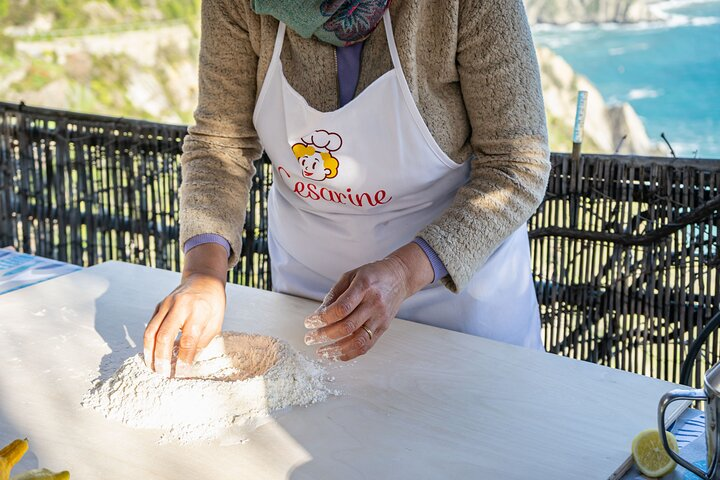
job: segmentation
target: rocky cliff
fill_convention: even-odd
[[[24,38],[15,40],[12,69],[5,72],[0,66],[0,100],[17,102],[92,113],[142,118],[164,122],[189,123],[197,100],[197,66],[198,44],[197,36],[190,26],[175,22],[158,22],[150,28],[51,38]]]
[[[190,123],[197,96],[197,77],[198,31],[194,22],[183,24],[175,21],[155,20],[151,27],[132,30],[112,28],[100,33],[48,37],[45,33],[38,36],[21,35],[15,38],[12,55],[0,62],[0,99],[65,109],[177,123]],[[571,135],[578,89],[590,91],[583,152],[613,153],[626,135],[619,152],[641,154],[663,153],[648,138],[641,121],[630,105],[608,106],[598,91],[587,78],[576,74],[564,60],[545,47],[538,47],[538,56],[541,69],[552,151],[568,151],[572,148]],[[527,0],[536,5],[545,0]]]
[[[538,47],[537,52],[541,70],[545,106],[548,120],[551,151],[566,151],[572,150],[572,135],[578,90],[588,91],[587,115],[585,122],[583,152],[590,153],[614,153],[646,155],[666,155],[660,144],[651,141],[640,118],[631,106],[626,103],[608,105],[596,87],[585,77],[576,73],[566,61],[546,47]]]
[[[647,0],[524,0],[529,20],[532,24],[539,23],[545,23],[561,25],[577,22],[582,23],[603,23],[608,22],[629,23],[642,21],[657,20],[658,16],[651,7],[651,2]]]

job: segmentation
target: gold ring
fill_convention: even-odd
[[[373,332],[368,327],[363,324],[363,325],[360,326],[368,333],[370,341],[373,337]]]

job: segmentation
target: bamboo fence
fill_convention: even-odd
[[[677,382],[680,366],[689,345],[720,305],[718,234],[720,226],[720,160],[675,159],[611,155],[583,155],[576,162],[567,154],[554,153],[552,171],[546,198],[528,224],[535,281],[542,314],[544,342],[550,352]],[[0,103],[0,245],[14,245],[18,250],[86,266],[109,260],[118,260],[178,271],[183,267],[178,225],[181,147],[187,127]],[[246,215],[240,264],[229,275],[229,281],[266,289],[271,287],[267,241],[266,195],[272,180],[268,158],[259,159]],[[694,382],[718,357],[720,337],[712,334],[695,365]]]

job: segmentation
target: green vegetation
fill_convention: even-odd
[[[192,89],[186,85],[179,89],[177,83],[177,71],[195,71],[198,52],[197,24],[201,0],[180,1],[174,0],[101,0],[90,2],[83,0],[14,0],[10,9],[8,0],[0,0],[0,12],[8,12],[0,17],[0,101],[19,101],[79,111],[176,123],[191,121],[194,105]],[[159,28],[183,28],[183,24],[190,27],[191,43],[172,44],[149,50],[154,56],[152,66],[121,53],[94,53],[72,47],[75,38],[80,42],[88,35],[114,35],[132,35],[137,31],[152,31]],[[153,108],[144,103],[147,99],[153,99]],[[8,26],[14,28],[3,33]]]
[[[554,152],[569,152],[573,149],[572,132],[572,126],[568,125],[567,120],[556,116],[546,111],[550,150]],[[585,136],[582,147],[584,152],[602,152],[602,150],[593,140],[590,136]]]
[[[36,62],[30,65],[23,80],[20,82],[16,82],[10,85],[11,89],[19,90],[21,89],[40,90],[58,76],[63,74],[63,70],[53,63],[47,62]]]
[[[0,0],[0,100],[44,104],[49,99],[57,100],[51,106],[79,111],[176,123],[192,122],[193,92],[185,83],[184,88],[178,86],[178,78],[189,79],[188,71],[195,71],[198,54],[198,33],[195,29],[199,15],[201,0],[100,0],[89,2],[85,0],[14,0],[10,9],[10,0]],[[49,44],[82,36],[152,29],[180,22],[189,25],[195,42],[188,48],[177,44],[163,45],[157,51],[151,68],[124,54],[94,55],[83,51],[59,59],[59,50],[52,49],[41,56],[31,56],[15,46],[15,42],[45,42]],[[572,144],[567,122],[548,113],[548,124],[552,151],[569,151]],[[19,32],[3,35],[3,28],[30,26],[40,18],[47,18],[52,30]],[[544,74],[557,84],[561,83],[549,66],[541,65]],[[584,151],[595,151],[597,147],[587,142]],[[154,107],[144,104],[151,96]],[[136,92],[145,89],[145,95]]]
[[[35,20],[39,12],[52,18],[53,29],[72,29],[132,22],[137,22],[151,20],[184,20],[193,23],[199,14],[200,0],[179,1],[175,0],[158,0],[151,2],[144,0],[105,0],[101,2],[88,2],[84,0],[18,0],[13,2],[12,9],[9,5],[10,0],[0,0],[0,27],[29,25]]]
[[[5,35],[0,32],[0,57],[9,57],[15,54],[14,42],[13,39]]]

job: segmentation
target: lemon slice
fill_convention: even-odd
[[[673,471],[676,465],[664,449],[658,431],[654,429],[649,429],[641,432],[636,435],[632,442],[632,454],[636,465],[643,474],[649,477],[661,477]],[[676,439],[672,433],[667,432],[668,442],[670,447],[674,452],[678,452],[678,447]]]

